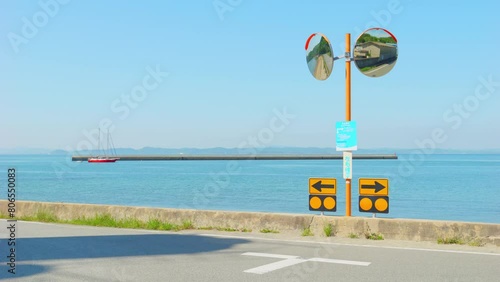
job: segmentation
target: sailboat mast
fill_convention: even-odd
[[[115,156],[117,155],[116,152],[112,137],[109,133],[109,132],[108,130],[109,144],[110,142],[109,150],[111,155]]]
[[[98,148],[97,150],[98,154],[97,152],[98,156],[101,152],[101,144],[100,146],[101,141],[100,132],[100,128],[98,128]]]
[[[106,146],[105,154],[106,158],[108,156],[109,146],[109,130],[107,133],[107,137]]]
[[[106,148],[104,148],[104,143],[101,147],[101,142],[102,141],[100,126],[98,129],[98,141],[97,156],[93,157],[89,157],[88,160],[89,163],[113,163],[115,162],[120,158],[116,157],[111,157],[107,155],[116,155],[116,152],[114,152],[114,145],[110,135],[109,130],[108,129],[106,140]],[[112,151],[109,154],[108,151]]]

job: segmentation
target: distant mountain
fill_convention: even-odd
[[[281,155],[298,154],[341,154],[341,152],[337,152],[334,148],[324,148],[302,147],[277,147],[255,148],[224,148],[220,147],[210,148],[166,148],[145,147],[145,148],[140,149],[120,148],[115,150],[118,155],[176,155],[180,154],[189,155],[240,155],[238,154],[247,155],[253,154],[264,155],[277,154]],[[92,155],[93,152],[86,151],[84,152],[79,152],[80,155]]]
[[[342,154],[333,148],[303,147],[277,147],[255,148],[224,148],[220,147],[208,148],[167,148],[145,147],[140,149],[126,148],[119,148],[115,150],[118,155],[175,155],[179,154],[192,155],[230,155],[245,154],[243,155],[256,154],[262,155],[271,154],[280,154],[284,155],[295,154]],[[6,155],[21,154],[29,154],[72,155],[94,155],[98,152],[89,151],[69,152],[62,150],[55,150],[36,148],[17,148],[13,149],[0,149],[0,154]],[[376,148],[372,149],[361,149],[356,151],[357,154],[413,154],[422,150],[419,149],[382,148]],[[500,154],[500,149],[470,150],[444,149],[436,149],[431,153],[436,154]]]
[[[50,155],[64,155],[68,154],[68,152],[64,150],[52,150],[54,151],[50,151]]]
[[[50,153],[54,151],[49,149],[35,148],[14,148],[12,149],[0,149],[0,154],[8,155],[9,154],[14,154],[12,155],[19,154],[27,154],[25,155],[34,154],[52,154]]]

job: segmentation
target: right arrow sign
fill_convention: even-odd
[[[388,196],[389,187],[389,183],[388,179],[370,178],[360,178],[359,181],[359,194],[362,195]]]

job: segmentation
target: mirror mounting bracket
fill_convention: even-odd
[[[352,61],[353,59],[352,60],[350,52],[345,52],[344,58],[345,56],[347,62],[348,61]]]

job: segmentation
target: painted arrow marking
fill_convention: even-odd
[[[317,258],[304,259],[297,256],[284,255],[263,253],[247,252],[241,255],[273,258],[283,259],[282,260],[264,265],[254,268],[243,271],[249,273],[259,274],[263,274],[290,266],[298,264],[309,261],[316,262],[332,263],[339,264],[343,264],[361,266],[368,266],[372,263],[368,262],[354,261],[333,259]]]

